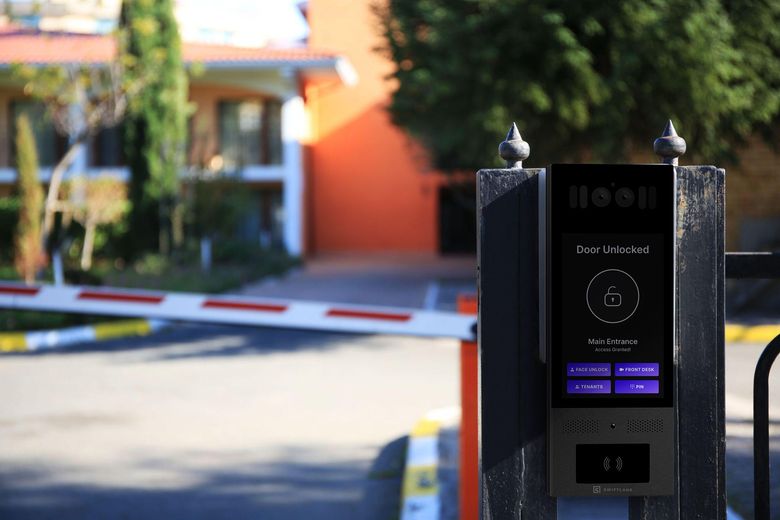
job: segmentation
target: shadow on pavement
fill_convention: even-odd
[[[363,496],[358,507],[356,518],[363,520],[396,520],[400,517],[401,505],[401,489],[406,455],[408,444],[408,437],[404,436],[390,442],[382,448],[372,464],[364,490]]]
[[[753,463],[753,441],[752,436],[727,435],[726,466],[727,499],[730,506],[746,520],[752,519],[754,510]],[[777,476],[780,472],[780,435],[770,435],[770,473],[773,478],[773,482],[770,486],[771,508],[771,518],[780,518],[780,488],[777,484]]]
[[[162,479],[157,487],[116,487],[97,482],[87,484],[57,483],[45,469],[0,470],[0,517],[5,520],[18,519],[190,519],[198,518],[221,519],[286,519],[309,518],[340,519],[357,518],[358,498],[352,490],[359,489],[365,473],[364,463],[358,461],[336,463],[311,463],[291,462],[216,469],[208,471],[185,470],[186,483],[175,485]]]

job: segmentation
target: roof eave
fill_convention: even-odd
[[[287,68],[305,73],[309,71],[315,72],[331,71],[346,86],[354,86],[358,80],[357,72],[347,58],[340,56],[332,58],[305,60],[235,60],[213,61],[186,61],[187,66],[200,62],[205,69],[234,70],[267,70]],[[89,62],[75,61],[73,62],[28,62],[23,64],[34,67],[55,66],[101,65],[106,62],[95,61]],[[0,63],[0,69],[10,69],[14,63]]]
[[[201,62],[205,69],[240,70],[250,70],[282,68],[287,68],[302,72],[313,71],[332,71],[344,85],[351,86],[357,83],[358,75],[351,63],[345,58],[340,56],[334,58],[311,60],[237,60],[215,61]]]

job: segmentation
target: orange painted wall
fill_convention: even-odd
[[[311,142],[308,152],[310,203],[307,225],[310,250],[317,252],[344,251],[403,251],[436,252],[438,248],[438,175],[428,167],[422,149],[391,122],[385,108],[389,101],[392,86],[383,78],[393,70],[393,64],[372,50],[381,42],[377,21],[370,8],[371,0],[309,0],[310,46],[342,53],[348,58],[359,76],[358,84],[351,87],[341,85],[307,86],[305,92],[312,122]]]

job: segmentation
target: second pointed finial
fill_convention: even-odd
[[[674,165],[678,165],[678,158],[686,152],[687,145],[685,140],[677,134],[671,119],[670,118],[661,136],[654,141],[653,148],[655,153],[661,157],[663,163]]]
[[[500,157],[506,161],[506,168],[522,168],[522,161],[528,158],[530,154],[530,145],[523,140],[515,123],[513,123],[504,141],[500,144],[498,149]]]

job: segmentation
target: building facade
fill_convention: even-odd
[[[266,243],[277,242],[295,256],[305,253],[305,179],[303,153],[310,127],[303,92],[305,86],[316,88],[354,83],[355,75],[348,62],[339,54],[304,48],[253,48],[185,42],[183,52],[185,62],[199,64],[203,71],[191,80],[189,97],[197,108],[190,121],[189,168],[205,167],[230,174],[248,186],[256,202],[244,232]],[[53,167],[68,147],[64,138],[56,134],[41,105],[24,95],[21,84],[11,73],[11,64],[43,65],[80,63],[98,66],[111,60],[115,52],[114,40],[108,36],[65,33],[48,33],[7,25],[0,32],[0,194],[9,192],[15,180],[13,142],[15,118],[22,112],[31,116],[38,146],[42,181],[47,182]],[[123,161],[120,128],[105,129],[92,138],[66,175],[113,175],[123,179],[129,179],[129,172]]]
[[[379,51],[382,39],[372,0],[311,0],[300,3],[309,27],[307,41],[272,47],[242,47],[226,44],[185,42],[183,48],[185,62],[202,64],[203,72],[190,81],[190,99],[197,108],[190,122],[189,166],[233,173],[247,186],[255,199],[254,209],[242,231],[248,236],[284,246],[290,253],[307,255],[336,252],[410,252],[428,254],[474,251],[475,227],[473,177],[459,183],[431,168],[424,149],[391,121],[387,109],[395,85],[387,78],[395,65]],[[50,33],[8,25],[0,27],[0,195],[9,192],[15,178],[13,151],[14,115],[26,111],[34,117],[44,182],[67,144],[46,124],[42,109],[22,94],[21,84],[10,75],[10,64],[104,63],[115,53],[111,37],[92,34]],[[742,147],[737,164],[725,165],[729,173],[727,195],[727,246],[729,250],[780,249],[780,157],[776,149],[757,137]],[[110,129],[93,138],[71,172],[129,176],[123,164],[119,129]],[[649,146],[634,157],[637,162],[654,162]],[[677,125],[684,136],[685,121]]]

